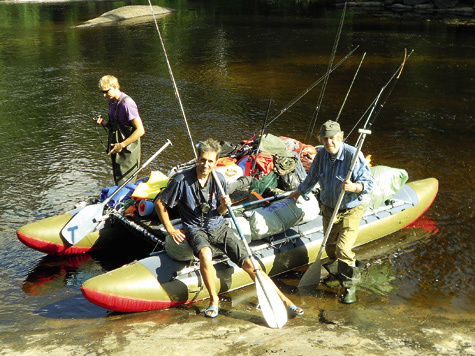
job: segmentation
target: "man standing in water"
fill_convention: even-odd
[[[360,278],[361,271],[364,267],[363,263],[355,259],[355,254],[352,249],[358,235],[359,226],[363,213],[362,194],[372,192],[373,182],[370,169],[361,152],[351,175],[351,181],[346,181],[346,177],[349,171],[351,163],[356,152],[355,148],[343,142],[343,134],[338,123],[330,120],[324,123],[320,128],[319,139],[325,147],[318,151],[305,180],[301,183],[296,191],[289,196],[297,200],[299,196],[309,193],[316,184],[320,182],[320,191],[321,211],[325,235],[341,191],[345,190],[345,194],[327,241],[325,250],[329,259],[323,266],[330,274],[323,282],[327,284],[336,278],[345,290],[344,294],[340,298],[340,302],[348,304],[356,302],[356,292],[355,285]]]
[[[212,262],[212,245],[225,252],[231,261],[246,271],[254,281],[256,276],[250,257],[247,253],[243,241],[235,235],[222,216],[227,210],[227,206],[231,203],[228,195],[222,196],[218,184],[226,190],[226,184],[223,176],[217,171],[218,183],[213,179],[212,171],[216,165],[221,148],[218,142],[210,138],[198,146],[198,162],[197,166],[183,171],[172,178],[167,186],[157,197],[154,203],[160,219],[169,235],[177,244],[184,243],[189,243],[194,253],[200,259],[200,272],[210,296],[210,305],[205,311],[205,317],[215,318],[219,314],[219,301],[216,289],[216,271]],[[262,276],[272,284],[287,308],[289,313],[295,316],[304,314],[303,310],[295,305],[276,287],[268,276],[263,272]],[[184,229],[175,229],[170,220],[167,208],[171,208],[178,204],[178,209]]]
[[[98,124],[108,128],[108,153],[111,157],[114,181],[116,185],[121,185],[138,170],[140,163],[141,146],[140,141],[140,137],[144,135],[145,131],[135,101],[120,90],[120,86],[117,78],[110,75],[104,75],[99,82],[99,89],[105,98],[109,98],[109,120],[106,124],[100,116],[96,122]]]

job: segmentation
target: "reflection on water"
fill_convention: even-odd
[[[149,167],[167,172],[170,167],[193,157],[155,28],[152,23],[77,30],[71,27],[123,4],[112,2],[77,2],[61,4],[0,4],[0,139],[2,143],[0,194],[0,290],[4,301],[0,306],[0,340],[19,345],[19,332],[29,329],[44,330],[77,326],[101,335],[102,324],[117,330],[134,321],[182,322],[194,316],[206,302],[172,310],[130,315],[112,314],[85,301],[78,290],[84,280],[133,260],[118,251],[101,256],[47,257],[20,244],[14,232],[24,224],[69,210],[77,202],[96,195],[111,182],[110,162],[91,117],[95,112],[106,113],[107,103],[97,89],[97,80],[106,73],[118,75],[123,91],[135,98],[145,125],[142,157],[149,158],[168,138],[175,144]],[[348,133],[401,61],[405,47],[415,51],[365,143],[364,152],[372,155],[373,163],[407,169],[410,180],[437,177],[441,190],[425,217],[430,220],[358,249],[358,256],[370,265],[358,294],[359,302],[350,308],[342,308],[333,290],[319,290],[310,295],[295,295],[300,270],[279,277],[278,284],[308,311],[302,323],[356,323],[371,331],[403,313],[422,319],[430,313],[460,316],[474,312],[473,173],[474,122],[473,117],[473,28],[452,26],[415,19],[376,19],[348,13],[335,60],[339,60],[357,44],[362,48],[331,75],[319,117],[322,121],[337,115],[363,53],[368,52],[339,122]],[[195,142],[210,137],[236,141],[249,138],[261,128],[269,99],[274,99],[269,117],[275,117],[286,105],[325,72],[341,13],[318,8],[279,8],[269,11],[241,0],[224,5],[221,1],[165,2],[161,5],[179,9],[177,13],[159,20],[166,47]],[[304,140],[321,88],[317,86],[268,127],[270,133]],[[260,323],[262,318],[250,308],[256,301],[252,287],[226,295],[225,315]],[[400,325],[417,323],[406,318],[399,320]],[[356,141],[353,133],[348,143]]]

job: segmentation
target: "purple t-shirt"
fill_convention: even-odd
[[[127,126],[132,126],[130,122],[131,121],[137,118],[139,118],[139,114],[137,106],[135,102],[132,98],[128,97],[121,102],[119,109],[119,124]],[[109,118],[111,122],[114,122],[116,117],[116,111],[120,101],[127,96],[125,93],[122,93],[118,101],[110,100],[109,103]]]

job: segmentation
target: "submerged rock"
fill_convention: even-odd
[[[152,12],[150,6],[144,5],[133,5],[129,6],[124,6],[110,11],[105,13],[98,17],[90,20],[76,27],[79,28],[84,27],[88,27],[100,25],[116,23],[129,20],[129,21],[138,19],[144,21],[149,21],[149,18],[152,19]],[[171,13],[176,12],[176,10],[169,8],[157,6],[153,6],[153,13],[158,16],[166,15]]]

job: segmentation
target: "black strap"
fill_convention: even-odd
[[[126,95],[125,97],[121,99],[117,105],[115,114],[115,118],[114,123],[118,123],[119,115],[119,110],[120,106],[125,99],[129,97],[129,96]]]
[[[209,186],[209,191],[210,193],[208,199],[206,199],[203,193],[201,185],[199,183],[198,178],[195,183],[196,184],[196,188],[198,192],[199,201],[200,205],[204,202],[207,202],[211,207],[212,200],[212,196],[214,191],[214,187],[213,185],[214,181],[212,173],[211,175],[210,173],[208,182]]]

